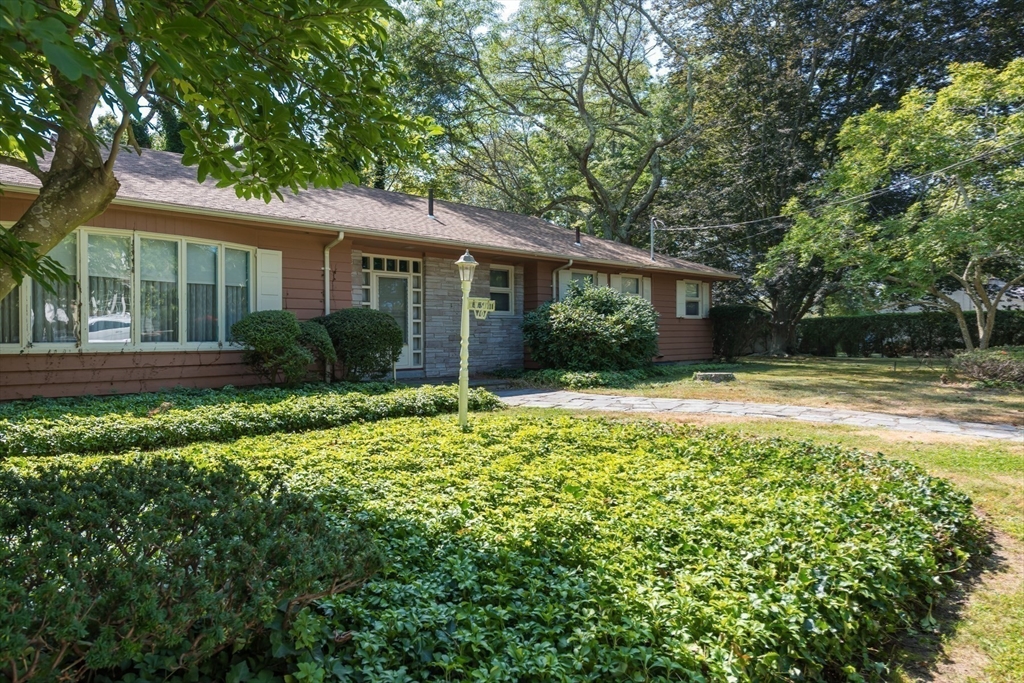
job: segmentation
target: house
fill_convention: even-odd
[[[660,362],[711,358],[710,283],[736,277],[728,272],[660,255],[652,261],[645,250],[586,236],[576,245],[574,233],[536,218],[367,188],[315,189],[268,203],[239,199],[232,188],[218,189],[211,180],[198,184],[194,169],[182,165],[178,154],[148,150],[142,157],[124,152],[117,158],[118,196],[107,210],[67,237],[51,254],[76,280],[51,294],[29,279],[0,303],[0,399],[142,392],[177,386],[212,387],[255,384],[230,336],[231,325],[252,310],[287,309],[303,320],[354,305],[389,311],[402,328],[406,342],[397,367],[399,378],[448,378],[458,373],[461,292],[454,260],[468,248],[479,262],[470,295],[493,299],[496,310],[485,320],[472,322],[471,369],[476,372],[524,365],[521,325],[524,312],[565,293],[570,281],[590,282],[648,298],[660,312]],[[0,165],[0,225],[9,226],[27,210],[39,185],[33,175]]]
[[[997,310],[1024,310],[1024,285],[1012,286],[1004,293],[997,306]],[[974,312],[976,308],[973,300],[962,287],[945,293],[956,302],[964,313]],[[985,282],[984,287],[990,297],[994,297],[997,292],[1006,285],[1006,281],[998,278],[990,278]],[[902,306],[898,305],[886,308],[884,312],[918,312],[926,310],[936,310],[932,308],[926,308],[917,304]]]

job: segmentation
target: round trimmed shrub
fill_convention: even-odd
[[[639,297],[623,294],[606,287],[580,287],[573,282],[566,297],[561,302],[547,302],[525,316],[523,325],[524,339],[533,360],[548,368],[584,371],[629,370],[648,366],[658,351],[658,314],[651,303]]]
[[[64,681],[95,679],[97,673],[116,681],[129,672],[143,680],[162,680],[175,671],[196,666],[223,651],[254,642],[273,623],[286,628],[306,604],[362,583],[381,563],[369,536],[337,511],[327,514],[312,498],[281,484],[276,476],[266,476],[220,459],[136,455],[7,460],[0,467],[0,658],[5,680]]]
[[[257,374],[274,385],[282,381],[286,384],[295,384],[302,381],[315,358],[311,352],[299,343],[302,330],[293,312],[283,311],[263,311],[251,313],[232,325],[231,329],[234,340],[244,346],[244,362]]]
[[[312,320],[326,329],[337,355],[337,370],[343,380],[358,381],[365,377],[378,378],[390,373],[401,352],[403,344],[402,330],[391,316],[383,312],[361,306],[341,310]]]
[[[321,370],[321,376],[325,375],[328,363],[333,365],[337,363],[337,355],[327,330],[323,325],[313,321],[300,321],[299,326],[300,332],[297,342],[313,355]]]

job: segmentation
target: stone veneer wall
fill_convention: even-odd
[[[459,370],[461,291],[457,268],[451,259],[427,258],[424,261],[425,369],[427,377],[456,377]],[[489,315],[485,321],[470,316],[470,374],[502,368],[521,368],[523,364],[522,322],[524,301],[523,268],[517,265],[514,270],[514,315]],[[481,263],[476,270],[470,297],[489,297],[489,264]]]

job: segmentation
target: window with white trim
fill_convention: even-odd
[[[89,350],[195,350],[218,347],[230,340],[230,326],[253,310],[254,289],[252,278],[255,248],[170,235],[82,227],[66,237],[49,254],[71,277],[71,283],[54,282],[49,288],[28,278],[0,303],[0,347],[5,351],[54,351],[79,347]]]
[[[595,282],[595,272],[577,271],[574,270],[570,272],[570,281],[578,284],[583,287],[590,286],[594,286]]]
[[[618,280],[619,284],[619,291],[624,294],[639,296],[641,295],[641,280],[640,276],[624,275],[620,275]]]
[[[707,316],[709,295],[708,284],[699,281],[679,280],[677,284],[677,317],[686,318],[702,318]]]
[[[495,304],[495,314],[512,314],[514,310],[514,269],[511,267],[491,265],[490,268],[489,297]]]

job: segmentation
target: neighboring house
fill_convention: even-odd
[[[1024,310],[1024,285],[1010,287],[1002,297],[997,307],[1000,310]],[[946,293],[958,303],[964,312],[973,312],[975,308],[974,302],[961,287],[961,289]],[[986,289],[991,297],[1005,285],[1006,281],[995,278],[991,278],[986,284]],[[891,307],[886,311],[913,312],[919,312],[925,310],[923,306],[915,305],[909,306],[897,306]]]
[[[230,337],[231,325],[250,311],[286,309],[304,320],[353,305],[388,311],[404,331],[406,343],[397,367],[400,378],[449,378],[458,373],[461,293],[455,260],[467,247],[478,261],[471,296],[492,298],[497,309],[484,321],[471,321],[471,371],[523,366],[522,314],[565,292],[571,280],[590,282],[648,298],[660,312],[660,362],[711,358],[710,282],[736,278],[728,272],[660,255],[652,262],[644,250],[587,236],[577,246],[573,232],[534,218],[438,200],[429,216],[427,199],[367,188],[315,189],[268,203],[238,199],[233,189],[195,181],[195,169],[181,165],[179,154],[149,151],[141,156],[123,152],[117,160],[118,196],[106,211],[70,235],[50,253],[76,280],[52,293],[28,280],[0,303],[0,400],[45,396],[128,393],[174,387],[216,387],[257,383]],[[27,210],[39,184],[32,175],[0,165],[0,225],[9,226]]]

